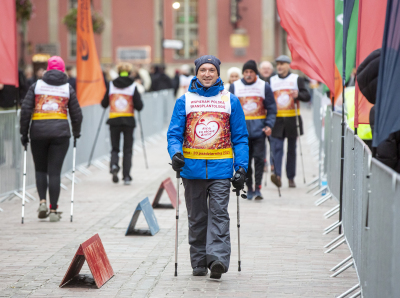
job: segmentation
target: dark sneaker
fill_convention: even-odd
[[[215,279],[220,279],[222,274],[226,272],[225,266],[219,261],[215,261],[211,264],[210,271],[211,271],[210,278]]]
[[[262,194],[261,193],[259,188],[257,188],[254,194],[255,200],[262,200],[263,198]]]
[[[49,218],[50,222],[56,222],[60,221],[61,217],[61,212],[50,212]]]
[[[132,178],[130,177],[126,177],[122,180],[124,180],[124,185],[130,185],[132,181]]]
[[[113,165],[111,169],[111,172],[113,176],[112,175],[112,180],[114,183],[118,183],[119,182],[118,173],[119,169],[118,166],[114,165]]]
[[[193,270],[193,276],[206,276],[208,272],[208,269],[205,267],[195,267]]]
[[[295,184],[294,180],[289,180],[289,188],[296,188],[296,184]]]
[[[272,174],[271,177],[272,184],[273,182],[277,187],[281,187],[282,183],[281,182],[281,177],[276,175],[277,174]]]
[[[38,211],[38,218],[41,219],[47,218],[49,214],[48,213],[49,209],[48,211],[47,204],[45,203],[41,203],[37,211]]]

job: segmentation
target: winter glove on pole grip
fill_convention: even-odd
[[[244,189],[244,185],[246,178],[246,172],[244,168],[240,167],[236,172],[234,176],[231,179],[232,185],[235,189],[240,191],[240,190]]]
[[[179,152],[175,154],[172,159],[172,166],[173,170],[178,172],[182,171],[182,167],[183,168],[185,164],[184,157],[181,153],[179,153]]]
[[[24,148],[25,147],[26,149],[28,142],[29,144],[29,139],[27,135],[22,135],[21,138],[21,142]]]

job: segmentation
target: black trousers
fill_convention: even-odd
[[[118,162],[119,164],[119,157],[118,155],[120,151],[120,140],[121,132],[123,135],[123,164],[122,162],[123,170],[123,178],[130,177],[130,171],[132,163],[132,154],[133,148],[132,150],[134,140],[133,135],[134,131],[134,127],[124,126],[118,126],[110,125],[111,145],[112,143],[111,160],[110,167],[117,165],[119,170]]]
[[[254,157],[255,173],[255,184],[256,188],[262,185],[262,179],[264,168],[264,161],[266,153],[266,148],[265,137],[261,137],[259,138],[249,139],[249,161],[247,175],[248,179],[246,183],[249,188],[252,188],[253,182],[253,177],[252,160]]]
[[[40,200],[46,200],[47,187],[49,189],[50,205],[50,209],[56,210],[60,192],[60,184],[61,180],[60,176],[64,159],[69,147],[69,137],[65,138],[59,138],[35,140],[31,140],[31,149],[35,166],[36,176],[36,184]]]

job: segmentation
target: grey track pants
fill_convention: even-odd
[[[228,212],[228,208],[230,192],[230,183],[229,179],[214,180],[192,179],[188,179],[182,178],[185,189],[185,196],[189,225],[189,237],[191,264],[193,268],[200,266],[205,267],[209,267],[213,261],[218,260],[222,262],[227,270],[229,266],[231,250],[229,224],[230,220]],[[209,199],[209,203],[207,205],[207,199]]]

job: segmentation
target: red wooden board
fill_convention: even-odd
[[[110,263],[103,246],[100,238],[98,234],[97,234],[81,244],[72,261],[60,285],[60,288],[70,281],[77,275],[78,275],[82,267],[85,260],[87,261],[90,270],[92,274],[95,281],[97,287],[99,288],[111,278],[114,274],[113,270]]]
[[[171,202],[173,208],[176,208],[176,202],[177,192],[171,178],[166,178],[161,184],[157,192],[152,204],[153,208],[157,208],[161,206],[161,204],[159,204],[160,199],[164,190],[166,191]],[[179,204],[181,203],[179,200]]]

